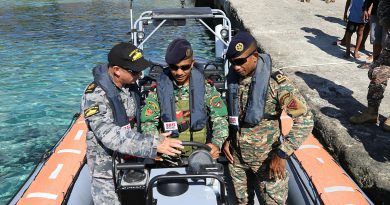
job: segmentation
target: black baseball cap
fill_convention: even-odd
[[[226,57],[229,59],[235,58],[239,56],[243,53],[250,48],[254,46],[257,46],[257,43],[253,36],[248,32],[241,31],[243,32],[238,32],[232,39],[229,45],[226,53]]]
[[[145,60],[141,49],[137,48],[137,47],[130,43],[125,42],[121,42],[121,43],[115,45],[110,51],[108,55],[108,62],[113,66],[118,66],[128,70],[134,71],[138,72],[141,71],[153,65],[149,61]]]
[[[190,43],[185,39],[181,38],[176,38],[178,39],[173,40],[169,45],[166,52],[165,59],[167,64],[176,64],[183,60],[183,59],[187,59],[189,57],[193,55],[193,51]]]

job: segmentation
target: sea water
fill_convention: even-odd
[[[80,1],[72,0],[16,0],[10,1],[0,0],[0,131],[0,204],[5,204],[24,182],[41,158],[43,154],[52,148],[65,132],[74,114],[79,112],[80,99],[84,89],[92,81],[91,70],[96,64],[107,62],[107,53],[114,44],[121,41],[130,41],[130,36],[126,34],[130,29],[129,0],[101,0],[97,1],[89,0]],[[204,28],[195,22],[189,22],[189,27],[165,28],[152,39],[144,48],[146,57],[150,59],[164,59],[164,52],[169,42],[176,37],[188,38],[193,45],[195,57],[209,58],[213,54],[212,40],[206,33]],[[134,0],[134,16],[138,17],[141,11],[158,7],[180,7],[180,0]],[[187,0],[186,7],[191,7],[194,3]]]

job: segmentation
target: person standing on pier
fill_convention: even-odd
[[[383,48],[377,59],[372,62],[369,66],[368,76],[370,80],[367,97],[368,104],[368,108],[361,113],[353,116],[349,118],[349,121],[354,124],[373,123],[377,123],[378,121],[379,107],[383,98],[384,98],[384,94],[390,74],[390,0],[381,0],[378,5],[378,9],[377,12],[379,23],[383,26],[387,33],[387,36],[384,42]],[[384,131],[390,132],[390,115],[383,125]]]
[[[278,205],[285,204],[288,196],[288,174],[285,166],[286,160],[302,143],[311,133],[313,128],[313,117],[304,98],[285,75],[280,71],[271,71],[271,60],[269,54],[260,54],[257,50],[257,43],[253,36],[247,32],[240,32],[232,38],[227,51],[226,56],[232,65],[227,76],[228,84],[228,91],[227,100],[229,116],[230,134],[224,145],[224,153],[230,162],[229,168],[239,205],[254,204],[254,189],[259,189],[260,193],[259,200],[263,205]],[[295,121],[289,133],[282,137],[279,122],[282,112],[286,113]]]

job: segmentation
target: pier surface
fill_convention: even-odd
[[[255,37],[264,51],[270,54],[273,60],[273,67],[283,69],[300,89],[311,107],[316,119],[314,133],[324,145],[365,192],[376,204],[390,204],[390,133],[383,132],[381,127],[386,117],[390,116],[390,87],[386,92],[380,108],[380,124],[351,125],[347,119],[352,115],[365,110],[367,103],[366,97],[369,81],[366,70],[356,67],[361,63],[365,62],[368,54],[372,53],[372,45],[367,38],[365,46],[368,51],[364,51],[359,59],[351,58],[347,60],[343,57],[346,48],[331,44],[344,35],[345,22],[342,21],[346,1],[337,0],[334,4],[319,0],[313,0],[309,3],[292,0],[232,0],[228,1],[220,0],[215,0],[215,8],[223,9],[236,25],[251,32]],[[355,44],[356,33],[350,43]]]

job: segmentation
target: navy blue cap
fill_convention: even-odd
[[[185,59],[192,56],[193,53],[191,45],[186,39],[180,38],[176,38],[178,39],[173,40],[169,45],[166,52],[165,59],[167,64],[176,64]]]
[[[243,53],[249,48],[250,48],[252,44],[257,44],[256,41],[252,35],[248,32],[239,32],[233,37],[230,43],[226,53],[226,57],[229,59],[235,58],[239,56]]]

